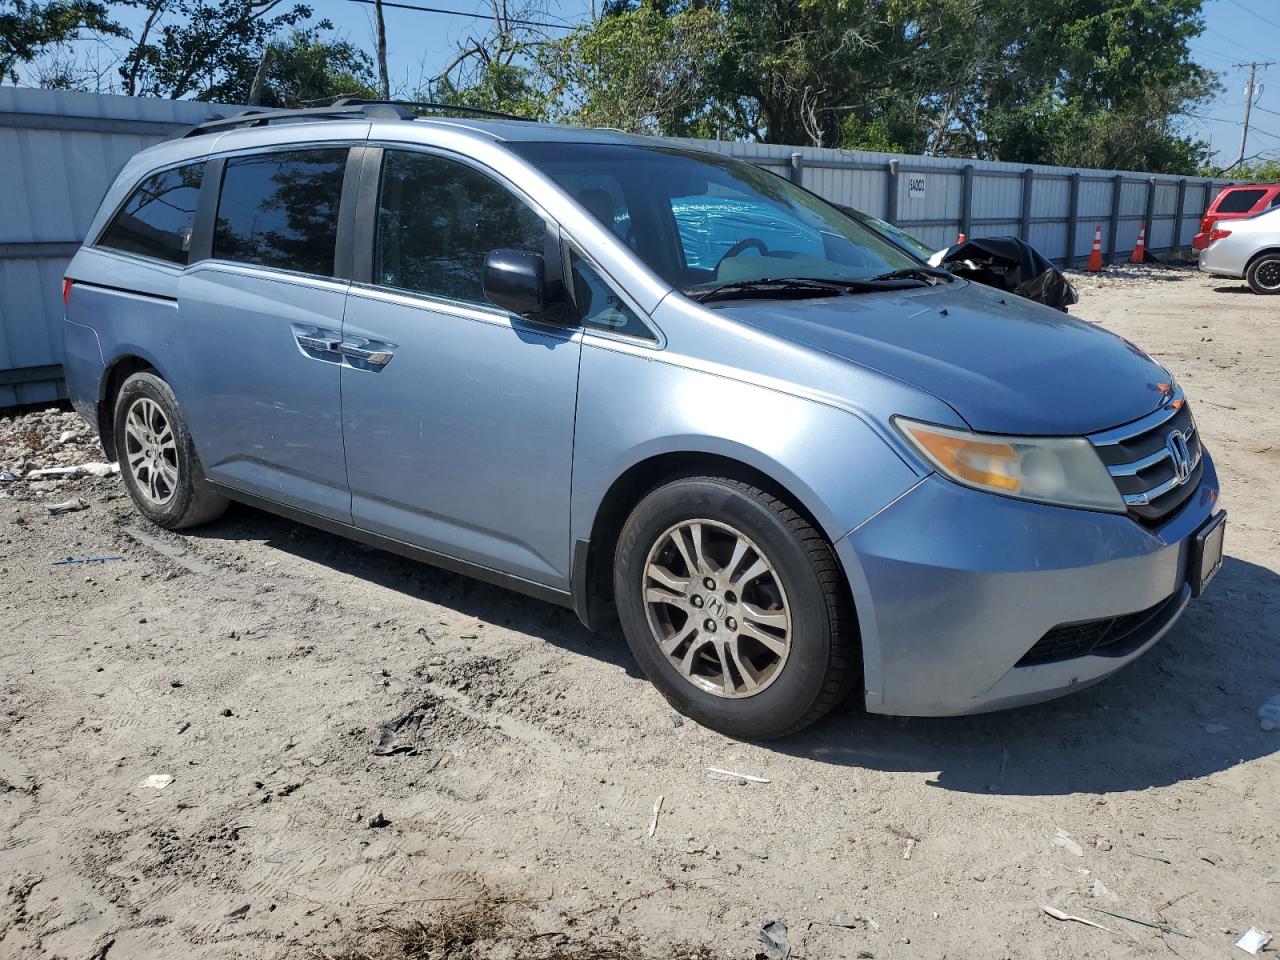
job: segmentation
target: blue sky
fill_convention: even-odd
[[[1207,30],[1191,45],[1200,63],[1219,73],[1224,90],[1186,121],[1187,129],[1211,143],[1218,163],[1229,163],[1238,155],[1247,71],[1232,65],[1250,61],[1280,60],[1280,0],[1205,0],[1204,8]],[[406,94],[436,74],[470,32],[485,30],[486,22],[461,16],[388,9],[386,15],[392,88]],[[1280,156],[1280,63],[1258,74],[1264,91],[1256,98],[1246,155]],[[373,7],[350,0],[310,0],[316,17],[332,20],[338,34],[368,50],[373,50]],[[575,24],[590,17],[592,0],[543,0],[543,13],[529,16]],[[407,3],[482,14],[487,8],[483,0],[403,0]]]

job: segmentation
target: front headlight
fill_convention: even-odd
[[[916,451],[947,477],[968,487],[1011,497],[1049,504],[1120,513],[1127,510],[1113,480],[1090,442],[1083,438],[1013,437],[975,433],[894,417],[893,424]]]

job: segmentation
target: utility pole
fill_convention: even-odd
[[[1246,156],[1248,134],[1252,107],[1255,96],[1260,92],[1260,88],[1256,83],[1256,73],[1259,68],[1265,69],[1275,63],[1274,61],[1239,63],[1231,65],[1237,69],[1249,68],[1249,79],[1245,88],[1244,116],[1239,155],[1236,161],[1230,166],[1235,166],[1243,162]]]
[[[390,95],[387,56],[386,35],[382,0],[376,0],[375,5],[377,63],[380,95],[383,100],[390,100]]]

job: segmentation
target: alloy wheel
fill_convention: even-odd
[[[725,523],[697,518],[672,526],[657,539],[645,562],[643,598],[649,627],[662,653],[685,680],[711,695],[733,699],[754,696],[768,687],[781,673],[791,649],[791,615],[783,585],[772,563],[749,537]]]
[[[1258,285],[1269,292],[1280,290],[1280,259],[1271,259],[1259,265],[1255,273],[1255,277]]]
[[[152,503],[158,506],[166,505],[175,495],[178,484],[178,452],[173,429],[160,405],[148,397],[139,397],[130,407],[125,418],[125,459],[138,491]]]

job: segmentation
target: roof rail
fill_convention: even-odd
[[[361,106],[382,106],[406,108],[410,110],[425,110],[448,111],[482,117],[527,122],[534,122],[527,118],[490,110],[462,105],[427,101],[397,100],[376,100],[345,96],[337,99],[333,102],[332,107]]]
[[[391,103],[371,102],[364,103],[340,103],[325,107],[298,109],[285,109],[252,107],[230,117],[212,119],[196,126],[184,134],[184,138],[237,127],[263,126],[276,121],[314,119],[371,118],[413,119],[415,115],[410,111]]]

